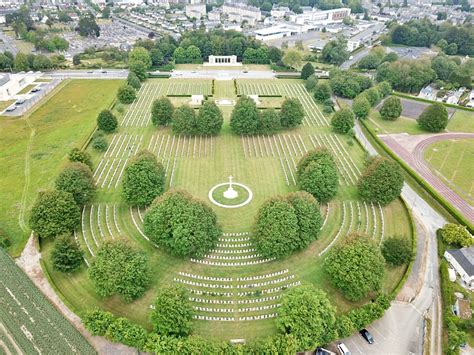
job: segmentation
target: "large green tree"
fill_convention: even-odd
[[[335,132],[345,134],[349,132],[353,128],[355,124],[355,117],[354,113],[351,109],[343,108],[336,112],[333,116],[331,120],[331,125]]]
[[[382,106],[379,112],[381,117],[385,120],[395,121],[401,114],[402,112],[402,106],[401,101],[398,97],[394,96],[390,96],[392,97],[389,97],[384,101]]]
[[[145,80],[147,77],[147,70],[151,67],[152,63],[150,55],[147,49],[140,47],[135,47],[129,54],[128,62],[130,71],[134,73],[141,81]]]
[[[273,109],[267,109],[261,111],[260,116],[258,132],[261,134],[268,134],[266,135],[274,134],[281,128],[281,124],[280,115]]]
[[[71,193],[76,203],[80,206],[90,203],[95,193],[95,185],[92,173],[88,166],[79,162],[74,162],[68,164],[58,176],[55,182],[56,190]]]
[[[354,234],[350,236],[346,237],[344,241],[331,249],[324,262],[324,266],[327,273],[332,284],[341,291],[346,298],[351,301],[357,301],[367,296],[370,292],[379,290],[384,276],[384,267],[385,261],[377,244],[366,236]]]
[[[331,98],[331,89],[328,83],[324,82],[319,82],[316,86],[314,90],[314,97],[317,102],[321,103]]]
[[[324,62],[333,64],[340,65],[350,57],[349,53],[347,50],[347,41],[343,37],[339,37],[338,39],[328,42],[323,48],[321,52],[321,58]]]
[[[121,103],[126,104],[130,104],[135,100],[136,96],[136,90],[131,86],[127,84],[118,89],[117,96],[118,99]]]
[[[81,214],[72,194],[68,192],[55,190],[53,191],[47,191],[39,192],[37,199],[32,208],[30,218],[30,225],[35,234],[43,238],[54,237],[64,234],[71,234],[80,224]]]
[[[435,103],[425,108],[423,112],[419,116],[417,121],[420,127],[425,130],[431,132],[439,132],[443,131],[446,127],[448,123],[448,113],[446,107],[441,103]]]
[[[221,233],[221,229],[217,222],[217,217],[213,210],[203,202],[193,199],[191,195],[183,191],[174,191],[166,193],[162,196],[156,199],[146,213],[144,219],[144,232],[152,241],[164,247],[174,255],[181,256],[202,257],[208,252],[214,248]]]
[[[279,315],[277,319],[277,325],[280,330],[295,337],[300,350],[305,349],[314,349],[315,347],[323,345],[331,341],[335,338],[336,309],[330,302],[326,294],[313,286],[300,286],[302,287],[293,288],[286,292],[281,299],[281,306],[279,310]]]
[[[298,185],[302,190],[307,192],[314,196],[320,203],[326,203],[335,197],[339,186],[337,167],[331,154],[325,149],[318,149],[308,152],[299,162],[297,168],[297,179]]]
[[[381,249],[382,254],[386,262],[394,266],[398,266],[407,263],[412,259],[413,253],[411,244],[409,239],[395,236],[393,237],[385,238],[382,244]]]
[[[215,103],[211,101],[205,101],[199,110],[197,118],[197,133],[204,135],[214,135],[218,134],[222,127],[223,123],[223,116],[221,111]]]
[[[189,295],[185,288],[179,285],[174,285],[160,289],[154,302],[154,307],[151,313],[150,318],[155,332],[162,335],[179,336],[188,336],[192,329],[192,318],[194,313],[188,299]]]
[[[83,163],[89,167],[92,171],[93,167],[92,160],[90,154],[78,148],[74,148],[68,153],[68,158],[70,162],[78,162]]]
[[[364,119],[368,117],[370,110],[371,106],[365,94],[364,95],[363,93],[356,96],[352,104],[352,109],[357,118],[362,119]]]
[[[99,113],[97,120],[98,129],[107,133],[108,133],[112,132],[116,130],[118,126],[118,122],[117,119],[113,113],[109,110],[104,110]]]
[[[123,239],[116,239],[103,243],[96,254],[96,257],[88,270],[90,279],[93,281],[97,294],[102,297],[109,297],[113,295],[119,295],[125,302],[130,302],[140,297],[145,292],[149,285],[151,272],[146,254],[140,250],[134,247],[127,241]]]
[[[187,105],[183,105],[174,110],[172,118],[171,125],[173,133],[178,134],[191,135],[195,135],[197,132],[197,124],[196,115],[194,109]]]
[[[174,111],[174,107],[169,98],[162,96],[154,101],[152,105],[151,116],[152,123],[156,126],[165,126],[171,123]]]
[[[301,78],[305,80],[307,80],[310,76],[314,74],[315,72],[314,68],[312,64],[308,62],[303,67],[301,71]]]
[[[151,204],[155,198],[163,193],[165,188],[165,171],[163,165],[157,161],[156,156],[148,151],[144,150],[137,153],[137,154],[127,166],[125,169],[122,184],[122,194],[128,205],[135,206],[147,206]]]
[[[259,253],[264,256],[270,258],[274,257],[278,258],[286,256],[297,250],[303,249],[316,239],[322,224],[322,219],[319,210],[319,205],[314,197],[304,191],[283,196],[275,197],[265,202],[259,210],[256,218],[255,231],[253,237],[253,241]]]
[[[386,158],[379,157],[372,160],[359,180],[358,187],[359,195],[364,201],[377,202],[383,205],[387,205],[400,196],[404,181],[403,175],[399,166],[397,163]]]
[[[51,260],[54,270],[66,273],[70,273],[75,271],[82,265],[83,259],[83,252],[77,243],[72,236],[68,235],[63,235],[55,241],[53,249],[51,253]]]
[[[233,133],[240,135],[252,135],[258,133],[259,123],[259,113],[257,107],[255,103],[250,97],[242,96],[237,102],[232,112],[230,120],[230,126]]]
[[[285,128],[292,128],[297,126],[301,124],[304,117],[304,110],[302,105],[298,99],[294,98],[286,98],[281,107],[280,114],[280,118],[281,126]]]

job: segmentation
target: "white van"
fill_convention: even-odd
[[[337,346],[338,350],[341,355],[351,355],[351,353],[347,347],[344,343],[339,343]]]

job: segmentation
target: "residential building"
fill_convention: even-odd
[[[315,23],[323,25],[339,22],[341,22],[345,17],[350,16],[351,10],[348,8],[342,8],[327,10],[321,10],[314,8],[307,7],[303,7],[303,13],[299,14],[294,14],[294,13],[289,16],[289,20],[297,24],[306,24],[310,23],[315,24]]]
[[[290,9],[287,7],[283,7],[275,5],[273,5],[273,7],[270,13],[271,16],[275,18],[283,18],[285,15],[290,13]]]
[[[378,40],[378,39],[385,27],[384,23],[376,23],[370,25],[366,28],[358,33],[349,38],[347,43],[348,51],[351,52],[363,45],[371,45]]]
[[[451,266],[456,272],[460,276],[463,286],[470,290],[474,290],[474,246],[459,249],[447,250],[444,254],[445,258]]]
[[[255,7],[240,3],[224,3],[222,7],[222,13],[227,15],[230,22],[234,22],[241,23],[245,20],[250,26],[254,26],[256,22],[261,21],[262,17],[260,9]]]
[[[193,18],[200,19],[205,16],[206,16],[206,5],[204,4],[187,4],[185,10],[186,16],[189,18]]]

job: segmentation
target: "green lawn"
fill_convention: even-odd
[[[457,110],[452,117],[448,123],[447,130],[453,132],[467,132],[474,133],[474,112],[471,112],[463,110]]]
[[[51,187],[55,178],[66,160],[66,155],[72,148],[81,146],[94,128],[96,116],[99,111],[108,107],[114,98],[117,88],[121,85],[121,81],[111,80],[98,81],[94,80],[70,81],[58,88],[43,105],[26,117],[20,118],[10,118],[4,117],[0,119],[0,168],[3,172],[0,177],[0,182],[3,191],[0,203],[0,220],[3,228],[12,239],[12,246],[9,251],[13,255],[19,255],[30,232],[28,226],[28,211],[34,201],[39,190]]]
[[[378,134],[401,133],[405,132],[406,133],[414,135],[417,134],[423,134],[428,133],[420,128],[415,120],[410,118],[404,117],[400,117],[394,121],[383,120],[377,110],[371,110],[368,121],[372,127]]]
[[[364,166],[365,151],[351,138],[333,134],[328,125],[329,116],[324,116],[298,80],[246,81],[253,90],[265,92],[272,86],[284,96],[298,97],[303,104],[307,115],[303,125],[271,137],[235,137],[228,128],[232,107],[221,107],[225,118],[224,130],[216,137],[190,137],[173,136],[168,129],[156,129],[150,124],[149,111],[153,100],[183,83],[182,79],[152,79],[143,86],[139,99],[131,105],[121,105],[123,112],[116,112],[121,125],[118,132],[107,137],[111,147],[106,154],[97,152],[89,147],[96,168],[95,177],[99,190],[94,202],[83,210],[83,227],[75,234],[89,263],[93,260],[93,254],[104,240],[121,235],[132,240],[148,254],[153,272],[152,286],[142,298],[128,305],[117,298],[101,299],[95,294],[85,266],[76,274],[66,276],[53,271],[48,259],[52,244],[49,240],[42,245],[47,269],[66,303],[77,313],[98,306],[127,317],[151,329],[148,317],[149,310],[158,289],[170,283],[183,272],[210,277],[232,277],[231,285],[236,292],[231,296],[213,295],[203,286],[193,287],[205,293],[197,296],[209,300],[260,300],[261,294],[237,296],[237,278],[260,275],[286,270],[292,278],[284,284],[282,289],[269,294],[280,295],[291,281],[314,285],[329,293],[331,301],[341,313],[367,301],[355,303],[348,302],[330,284],[322,268],[323,252],[352,232],[365,233],[377,240],[396,234],[410,239],[409,216],[400,200],[386,207],[361,203],[357,198],[356,181]],[[232,173],[235,182],[243,183],[254,192],[253,200],[243,208],[225,209],[211,204],[225,233],[239,233],[251,231],[258,208],[268,197],[295,191],[294,166],[307,149],[312,149],[313,145],[324,145],[334,151],[339,169],[341,186],[337,198],[327,206],[322,206],[322,214],[328,216],[319,238],[306,249],[282,260],[242,266],[212,266],[173,257],[160,248],[156,248],[146,241],[140,232],[144,210],[130,209],[120,199],[120,174],[130,156],[140,149],[150,149],[167,170],[167,181],[171,188],[185,189],[201,200],[208,201],[208,192],[215,185],[226,181]],[[195,332],[210,338],[221,339],[242,338],[251,339],[276,332],[275,319],[233,322],[195,321]],[[389,292],[394,288],[404,273],[404,267],[393,269],[387,268],[382,290]],[[215,81],[216,95],[236,100],[233,81]],[[198,93],[207,84],[205,80],[189,81],[180,89]],[[249,246],[233,246],[242,255],[247,255]],[[257,286],[253,291],[266,292],[270,286]],[[260,301],[259,305],[271,305],[278,301]],[[245,311],[243,315],[258,315],[257,311]],[[197,314],[212,316],[217,314],[201,311]],[[237,317],[242,315],[236,312],[228,315]],[[217,304],[212,306],[222,308],[226,306]]]
[[[4,101],[0,101],[0,111],[2,111],[6,109],[8,107],[16,101],[14,100],[8,100]]]
[[[459,140],[448,140],[437,142],[431,145],[425,150],[424,155],[425,159],[441,179],[451,186],[470,203],[474,205],[474,141],[471,139],[461,139]]]
[[[33,85],[29,85],[22,89],[18,94],[25,94],[30,92],[33,88],[37,86],[38,85],[31,84]]]

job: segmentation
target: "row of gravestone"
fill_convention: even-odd
[[[272,305],[268,305],[253,307],[236,309],[228,308],[213,308],[198,306],[192,306],[195,311],[207,312],[212,313],[232,313],[253,312],[257,312],[266,310],[280,307],[282,305],[280,304],[270,304]]]
[[[210,281],[230,282],[234,281],[233,280],[233,278],[229,277],[211,277],[199,275],[191,274],[183,272],[178,272],[179,275],[182,276],[195,279]]]
[[[174,281],[180,283],[187,285],[195,286],[205,288],[210,288],[231,289],[236,288],[238,289],[253,288],[265,286],[280,283],[295,278],[295,275],[289,275],[284,277],[277,279],[251,284],[236,285],[228,284],[217,284],[205,283],[178,278],[174,277]]]
[[[197,320],[216,321],[246,321],[261,320],[273,318],[277,317],[278,315],[277,313],[274,313],[270,314],[266,314],[253,316],[239,317],[212,317],[200,315],[195,315],[193,318]]]
[[[232,282],[234,279],[231,277],[214,277],[192,274],[184,272],[178,272],[179,275],[182,276],[195,279],[208,281],[225,282]],[[273,277],[282,275],[289,272],[288,268],[280,271],[262,275],[255,276],[241,277],[236,278],[236,281],[251,281],[260,280]]]
[[[231,256],[211,255],[206,255],[205,258],[221,260],[237,260],[254,259],[259,258],[259,255],[257,254],[250,254],[246,255],[241,255]]]
[[[219,243],[215,246],[218,248],[244,248],[252,246],[252,243],[235,244],[223,243]]]
[[[249,248],[251,249],[215,249],[210,252],[210,253],[223,254],[241,254],[254,253],[257,251],[253,248]]]
[[[250,232],[239,232],[235,233],[222,233],[222,236],[226,237],[229,236],[243,236],[250,235]]]
[[[270,278],[275,276],[279,276],[283,274],[288,273],[289,269],[285,269],[280,271],[263,275],[255,276],[244,277],[240,277],[235,280],[240,281],[250,281],[259,280],[267,278]]]
[[[259,264],[269,262],[275,260],[275,258],[272,258],[268,259],[260,259],[248,261],[238,262],[217,262],[205,260],[194,259],[190,259],[191,261],[192,262],[211,266],[215,266],[234,267],[245,266]]]
[[[302,283],[299,281],[297,281],[286,285],[280,286],[273,288],[269,289],[265,289],[252,292],[252,291],[245,292],[241,292],[237,293],[237,296],[242,297],[255,295],[256,293],[265,294],[279,292],[288,288],[296,286],[298,286]]]
[[[241,304],[245,304],[262,303],[276,300],[281,298],[281,295],[277,295],[273,296],[254,299],[246,299],[234,301],[234,300],[209,299],[205,299],[192,297],[188,297],[191,302],[199,303],[212,304],[236,304],[234,303]]]
[[[248,284],[238,285],[236,287],[241,289],[246,288],[252,288],[270,285],[280,283],[295,278],[295,275],[289,275],[284,277],[272,280],[256,283],[252,284]]]

